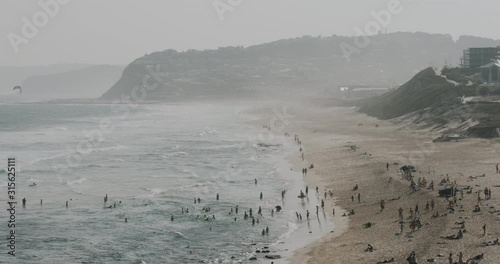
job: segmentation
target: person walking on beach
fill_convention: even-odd
[[[358,203],[360,203],[360,198],[361,196],[359,192],[357,198],[358,199]]]
[[[483,232],[483,236],[486,236],[486,225],[485,223],[482,227]]]
[[[407,260],[409,264],[417,264],[417,260],[415,251],[412,251],[410,255],[408,256],[406,260]]]
[[[264,199],[263,198],[263,194],[264,193],[260,192],[260,200]]]
[[[325,206],[324,201],[322,198],[321,203],[321,207],[324,212],[324,204]]]
[[[334,208],[332,209],[333,215],[334,217],[335,215],[335,209]]]
[[[451,254],[450,252],[448,260],[449,262],[449,264],[453,264],[452,252]]]
[[[386,166],[386,170],[389,171],[389,163],[387,161]]]
[[[24,207],[26,206],[26,198],[23,198],[22,201],[23,208]]]
[[[354,195],[351,196],[351,201],[354,202]]]
[[[308,186],[306,186],[305,191],[307,197],[308,194]]]
[[[219,193],[217,193],[216,196],[216,200],[219,200]]]
[[[306,210],[306,214],[308,222],[310,220],[309,215],[310,217],[310,214],[308,210]]]
[[[499,164],[496,164],[496,173],[500,173],[499,168]]]
[[[319,206],[316,206],[316,214],[318,217],[319,211]]]
[[[379,211],[382,212],[384,210],[385,206],[385,201],[383,200],[381,200],[380,205],[381,210]]]

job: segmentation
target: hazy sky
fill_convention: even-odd
[[[10,0],[0,0],[0,16],[2,20],[0,27],[0,65],[39,65],[63,63],[126,64],[146,53],[172,48],[180,50],[193,49],[209,49],[221,46],[258,44],[278,39],[310,35],[314,36],[355,35],[354,27],[362,28],[373,19],[369,11],[387,10],[388,2],[397,0],[215,0],[226,5],[233,4],[232,11],[225,12],[223,22],[214,7],[214,0],[32,0],[28,1]],[[455,38],[461,35],[472,35],[500,39],[500,15],[500,0],[399,0],[403,9],[401,13],[393,15],[387,31],[418,31],[450,34]],[[38,19],[37,33],[23,36],[23,17],[33,22],[34,14]],[[40,3],[59,1],[59,9],[45,17]],[[18,49],[17,55],[11,43],[14,38]]]

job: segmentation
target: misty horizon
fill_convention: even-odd
[[[371,1],[363,5],[334,1],[326,3],[306,2],[297,0],[284,2],[280,1],[262,4],[258,1],[238,1],[232,6],[221,0],[204,2],[186,1],[171,3],[156,1],[113,1],[99,2],[91,1],[79,2],[66,0],[61,2],[59,8],[33,38],[18,45],[18,53],[15,52],[8,37],[10,33],[22,36],[21,31],[26,19],[32,21],[32,16],[43,9],[38,2],[27,2],[9,1],[1,3],[5,8],[0,9],[0,14],[7,21],[0,26],[0,34],[5,36],[0,43],[1,66],[33,66],[71,63],[125,65],[147,53],[171,49],[182,51],[193,49],[201,50],[232,46],[252,46],[283,39],[295,38],[307,35],[312,36],[357,36],[356,27],[362,28],[366,23],[374,19],[371,13],[386,9],[387,1]],[[392,16],[392,22],[382,30],[387,33],[402,32],[420,32],[450,35],[455,40],[460,36],[474,36],[495,39],[500,39],[500,34],[492,27],[484,26],[498,23],[498,18],[494,11],[500,9],[500,2],[489,0],[481,3],[489,8],[478,11],[475,3],[465,0],[415,1],[401,0],[402,13]],[[120,13],[109,11],[120,7]],[[215,7],[215,3],[222,3],[222,6]],[[446,13],[446,23],[443,23],[443,17]]]

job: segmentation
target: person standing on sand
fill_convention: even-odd
[[[354,195],[352,195],[351,198],[352,202],[354,202]]]
[[[449,256],[448,261],[449,259],[449,264],[453,264],[452,252],[451,254],[450,252]]]
[[[485,223],[482,227],[483,231],[483,236],[486,236],[486,225]]]
[[[263,194],[264,193],[260,192],[260,200],[264,199],[263,198]]]
[[[389,171],[389,163],[387,161],[386,166],[386,170]]]
[[[334,208],[332,209],[333,215],[334,217],[335,215],[335,209]]]
[[[410,255],[408,256],[406,260],[407,260],[409,264],[417,264],[417,260],[415,251],[412,251]]]
[[[319,206],[316,206],[316,214],[318,217],[319,211]]]
[[[379,211],[382,212],[384,210],[385,206],[385,201],[383,200],[381,200],[380,205],[381,210]]]
[[[357,200],[358,198],[358,203],[360,203],[360,193],[358,193]]]
[[[499,164],[496,164],[496,173],[500,173],[499,168]]]
[[[460,264],[464,264],[463,259],[463,253],[461,252],[457,255],[459,256],[459,260],[458,263]]]

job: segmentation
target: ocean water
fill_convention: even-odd
[[[246,106],[235,104],[201,104],[141,105],[132,109],[126,108],[117,109],[110,105],[29,103],[25,104],[0,104],[0,158],[6,166],[8,157],[15,157],[17,166],[16,185],[16,258],[6,255],[6,244],[0,257],[0,263],[245,263],[257,248],[282,244],[293,232],[306,224],[295,221],[295,213],[307,207],[296,198],[298,190],[303,188],[302,174],[290,170],[290,165],[284,160],[285,156],[297,151],[292,138],[283,137],[283,132],[267,134],[263,138],[261,129],[248,125],[247,121],[256,118],[245,113]],[[7,185],[5,169],[0,168],[0,200],[2,207],[7,208]],[[243,220],[243,214],[251,208],[259,223],[252,226],[252,220]],[[3,237],[7,235],[7,220],[1,220],[0,231]],[[271,216],[271,210],[278,204],[284,210]],[[271,230],[269,235],[262,236],[261,231],[267,227]],[[281,190],[288,190],[285,200],[281,198]],[[28,201],[25,208],[20,207],[23,197]],[[6,210],[2,210],[1,219],[7,219]],[[107,194],[110,200],[105,204],[102,198]],[[259,205],[262,209],[262,216],[257,215]],[[193,200],[199,197],[202,202],[195,204]],[[240,209],[238,214],[233,213],[236,206]],[[261,191],[264,199],[258,199]],[[258,143],[271,144],[264,147]],[[221,199],[215,200],[218,192]],[[208,206],[211,212],[203,211]]]

